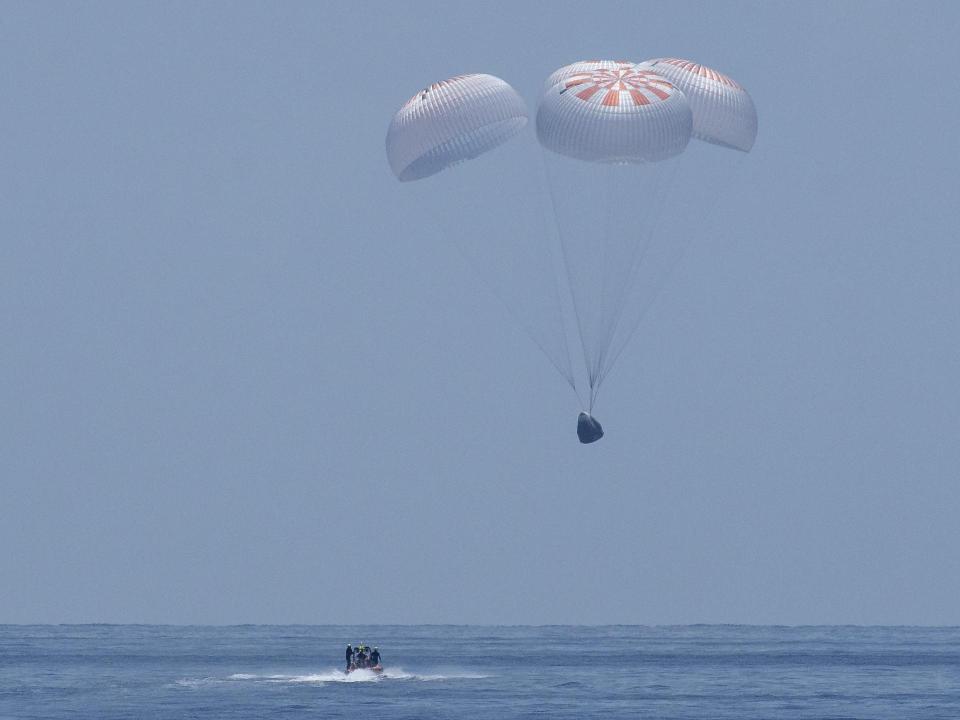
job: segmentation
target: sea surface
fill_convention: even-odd
[[[703,626],[505,627],[453,626],[178,626],[112,625],[0,626],[0,718],[349,718],[354,719],[517,718],[810,719],[871,718],[960,720],[960,628]],[[386,671],[380,678],[364,670],[347,676],[340,670],[347,642],[380,646]]]

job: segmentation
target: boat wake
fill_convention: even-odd
[[[342,671],[333,669],[323,672],[296,675],[282,674],[258,674],[238,673],[222,678],[202,678],[198,679],[184,678],[176,683],[182,687],[193,687],[221,683],[261,683],[312,684],[321,685],[329,683],[366,683],[396,680],[431,682],[464,679],[482,679],[490,676],[467,673],[421,674],[408,672],[400,668],[385,668],[381,674],[367,669],[359,669],[347,674]]]

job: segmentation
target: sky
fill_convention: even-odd
[[[348,3],[6,2],[0,32],[0,622],[293,623],[603,623],[960,624],[960,248],[957,241],[960,97],[950,76],[960,60],[960,6],[952,3]],[[688,57],[733,76],[750,91],[759,112],[759,134],[702,235],[695,238],[606,382],[596,411],[608,435],[593,446],[576,442],[577,398],[453,248],[449,207],[437,208],[428,191],[395,181],[385,160],[384,137],[393,112],[422,86],[454,75],[478,71],[505,78],[535,107],[540,84],[555,68],[586,57],[645,58]],[[508,197],[540,192],[523,173],[505,173],[499,190]]]

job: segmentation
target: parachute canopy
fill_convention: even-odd
[[[543,90],[548,91],[561,80],[565,80],[573,75],[589,72],[596,70],[607,70],[628,69],[634,66],[635,62],[624,60],[588,60],[584,61],[578,61],[565,66],[555,71],[549,76],[545,82]]]
[[[470,74],[458,76],[432,84],[419,92],[400,108],[393,118],[386,139],[386,150],[389,163],[395,175],[402,181],[418,180],[432,175],[450,166],[476,157],[501,145],[522,129],[529,118],[524,101],[508,83],[494,76],[483,74]]]
[[[745,89],[730,77],[708,67],[686,60],[675,58],[660,58],[643,62],[638,66],[655,72],[668,80],[681,90],[686,97],[693,113],[693,136],[697,139],[749,153],[755,141],[758,123],[756,111],[752,99]]]
[[[684,95],[667,80],[649,70],[613,61],[591,61],[572,64],[555,72],[558,82],[544,91],[537,114],[537,135],[541,144],[554,152],[581,160],[605,163],[641,163],[661,160],[680,154],[689,142],[692,128],[692,113]]]
[[[543,152],[539,159],[555,222],[544,234],[524,220],[536,197],[517,191],[517,185],[500,181],[507,176],[532,180],[529,147],[516,143],[492,161],[472,164],[469,171],[417,186],[444,207],[464,201],[463,189],[484,194],[484,202],[466,202],[477,214],[467,223],[458,215],[455,237],[462,252],[575,391],[584,411],[578,416],[577,433],[581,444],[601,440],[605,431],[592,413],[599,388],[633,335],[650,304],[701,225],[723,183],[718,180],[737,155],[722,148],[750,151],[757,135],[757,115],[747,90],[725,75],[684,59],[660,58],[641,63],[619,60],[583,60],[555,70],[545,81],[536,115],[536,135]],[[493,150],[519,133],[529,120],[525,102],[507,82],[488,74],[456,76],[422,89],[396,112],[387,131],[386,153],[392,171],[400,181],[419,180]],[[550,250],[537,247],[537,238],[552,239],[554,229],[562,262],[554,263]],[[583,364],[574,367],[570,340],[583,351]],[[589,387],[582,396],[577,378],[585,372]],[[701,144],[684,153],[693,136],[717,147]]]

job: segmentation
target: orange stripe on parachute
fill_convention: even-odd
[[[605,106],[619,106],[619,94],[620,94],[618,90],[608,90],[602,104]]]
[[[592,96],[598,92],[600,88],[595,85],[584,89],[575,96],[583,100],[589,100]]]

